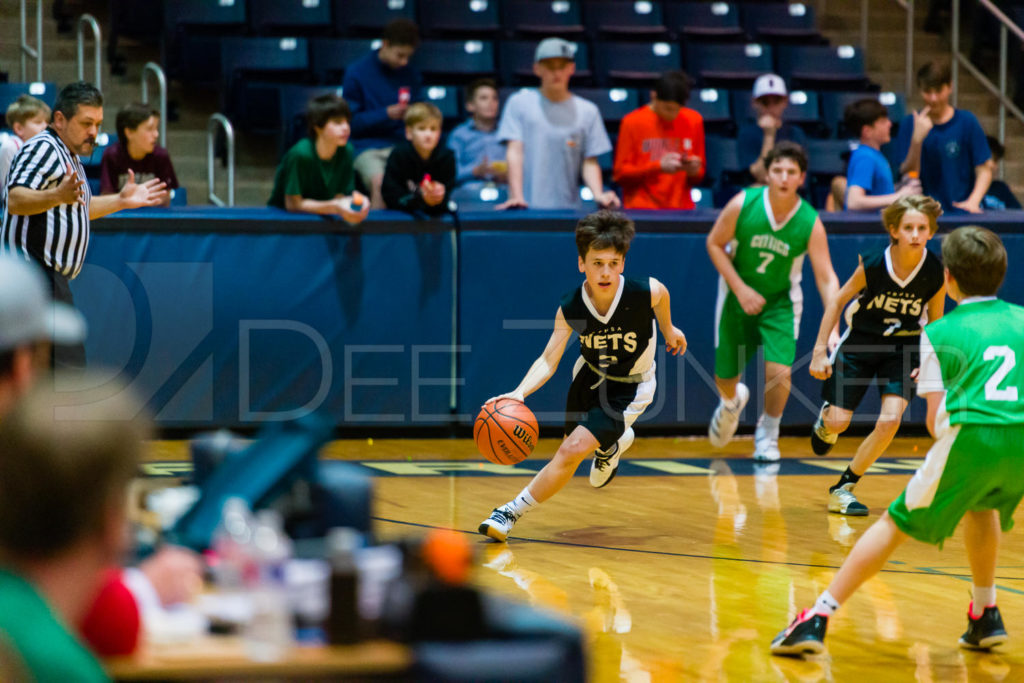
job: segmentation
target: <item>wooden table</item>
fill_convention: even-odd
[[[401,678],[411,667],[413,658],[410,648],[397,643],[380,640],[345,646],[295,646],[282,661],[260,662],[249,659],[245,653],[241,639],[234,637],[209,636],[192,643],[145,647],[133,656],[108,658],[104,664],[112,678],[117,681],[234,679],[247,680],[270,678],[289,680],[297,679],[326,678],[333,680],[378,678],[391,679]]]

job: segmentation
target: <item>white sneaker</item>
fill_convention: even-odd
[[[507,504],[493,510],[490,516],[481,523],[478,528],[478,532],[500,542],[504,542],[518,519],[513,510]]]
[[[850,516],[866,516],[869,512],[868,507],[859,502],[852,491],[854,486],[851,482],[839,487],[830,492],[828,507],[829,512]]]
[[[711,445],[715,448],[720,448],[728,444],[734,435],[738,426],[739,416],[749,400],[749,390],[744,383],[736,383],[735,408],[728,408],[721,399],[710,421],[708,434]]]
[[[753,459],[757,461],[768,462],[774,462],[779,460],[781,456],[778,446],[778,430],[769,430],[763,426],[763,414],[755,428],[754,443],[755,447],[753,455]]]
[[[618,441],[607,452],[595,451],[591,464],[589,479],[591,486],[598,488],[604,487],[612,480],[617,472],[620,456],[632,445],[635,436],[633,429],[628,427]]]
[[[813,452],[817,455],[825,455],[830,451],[837,441],[839,435],[831,432],[827,428],[824,423],[824,414],[829,407],[829,402],[824,402],[820,410],[819,414],[813,426],[810,439]]]

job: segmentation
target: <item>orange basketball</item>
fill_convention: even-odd
[[[483,406],[474,423],[473,435],[478,449],[483,456],[495,464],[511,465],[519,462],[528,457],[534,449],[539,435],[537,419],[532,412],[523,402],[508,398],[502,398],[495,401],[489,402]]]

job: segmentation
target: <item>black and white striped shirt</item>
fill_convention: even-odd
[[[62,181],[69,165],[76,170],[80,179],[85,180],[85,171],[77,155],[72,153],[51,127],[24,144],[12,161],[6,185],[0,192],[0,210],[3,214],[0,229],[0,244],[2,250],[33,259],[70,279],[78,275],[84,263],[90,228],[88,207],[92,196],[88,184],[83,186],[85,204],[61,204],[39,214],[27,216],[10,214],[7,209],[10,188],[22,186],[35,190],[46,190],[54,188]]]

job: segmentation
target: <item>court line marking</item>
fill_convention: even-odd
[[[840,569],[838,565],[829,565],[793,562],[782,562],[748,558],[740,558],[698,554],[596,545],[534,538],[515,538],[515,543],[534,543],[588,549],[617,551],[641,554],[692,559],[720,560],[770,565],[813,568]],[[922,575],[971,580],[970,574],[953,574],[934,567],[920,567],[912,570],[890,569],[883,568],[880,572],[900,574]],[[382,522],[427,529],[443,529],[471,535],[478,535],[476,531],[464,530],[374,516],[370,518]],[[1000,589],[1013,593],[1024,595],[1024,590],[1001,586]],[[1004,577],[996,576],[996,580],[1013,581],[1024,580],[1024,577]]]

